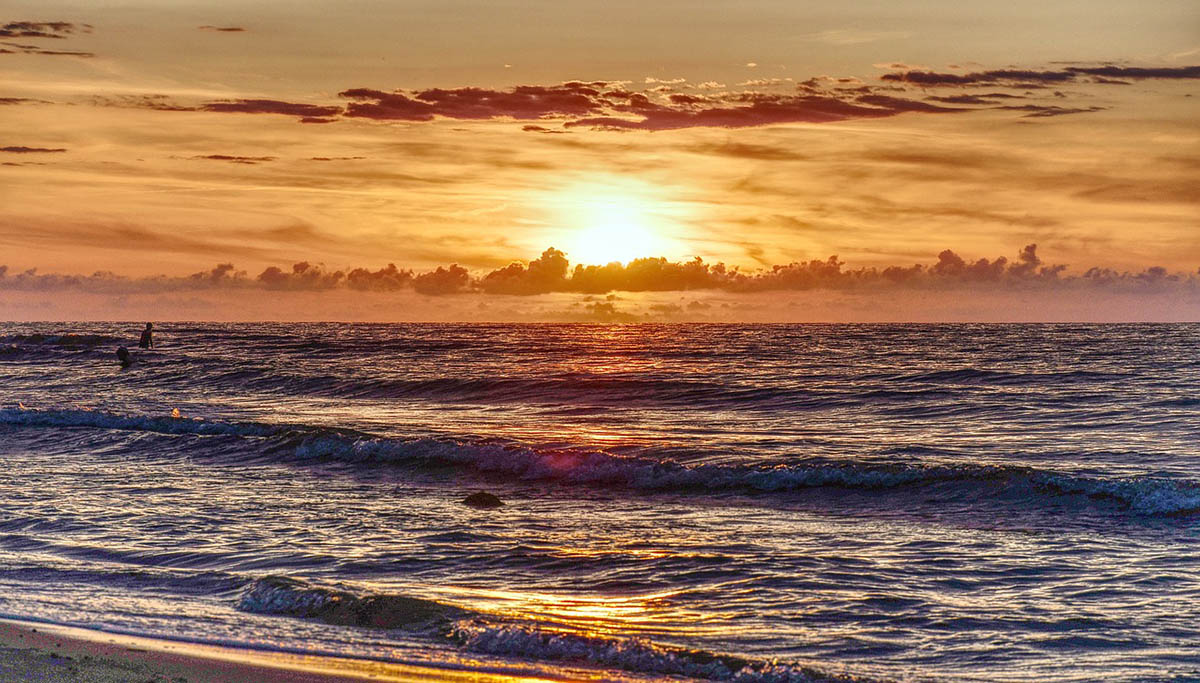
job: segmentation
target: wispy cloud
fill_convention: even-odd
[[[911,37],[912,33],[904,31],[891,31],[848,29],[831,29],[805,35],[804,39],[835,45],[852,45],[891,40],[896,40]]]
[[[40,147],[18,146],[5,146],[0,148],[0,152],[20,154],[60,153],[68,151],[64,148],[50,148]]]

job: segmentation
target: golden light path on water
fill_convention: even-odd
[[[531,590],[502,590],[463,586],[428,587],[424,590],[471,608],[512,618],[536,620],[540,628],[593,635],[611,635],[623,633],[637,633],[676,636],[718,634],[728,628],[725,623],[737,617],[732,613],[710,612],[702,613],[673,606],[677,597],[700,589],[678,589],[628,595],[559,593]],[[630,555],[639,552],[627,548],[608,550],[562,548],[562,556],[578,555],[589,558],[605,555]],[[665,554],[651,551],[638,559],[659,559]],[[730,581],[720,585],[728,587],[745,581]]]

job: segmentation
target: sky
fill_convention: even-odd
[[[0,14],[0,319],[771,321],[975,320],[1200,320],[1200,6],[1193,1],[819,2],[800,0],[593,2],[129,0],[79,2],[6,0]]]

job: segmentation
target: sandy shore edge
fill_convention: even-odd
[[[492,683],[520,681],[547,681],[556,679],[532,677],[526,672],[507,674],[343,658],[268,652],[123,635],[58,625],[0,619],[0,681],[23,681],[113,683],[135,681],[139,683],[225,683],[242,681],[268,683],[329,683],[355,681],[474,681]]]

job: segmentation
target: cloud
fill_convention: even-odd
[[[342,271],[327,272],[323,266],[310,264],[309,262],[300,262],[293,265],[291,272],[286,272],[278,267],[269,267],[259,274],[256,279],[268,289],[277,290],[326,290],[335,288],[344,279],[345,275]]]
[[[197,29],[218,32],[246,32],[245,28],[237,26],[225,26],[203,25],[198,27]]]
[[[1044,105],[1037,105],[1030,104],[1026,105],[1013,105],[997,107],[1000,109],[1022,111],[1028,112],[1024,117],[1051,117],[1081,113],[1091,113],[1105,110],[1106,107],[1098,106],[1094,106],[1083,108],[1074,108]]]
[[[241,156],[221,154],[211,154],[190,157],[191,159],[206,160],[225,161],[238,164],[253,165],[264,162],[274,161],[277,157],[269,156],[254,157],[252,156]]]
[[[554,116],[585,115],[601,111],[601,88],[608,84],[604,82],[585,83],[576,81],[554,86],[518,86],[506,91],[470,87],[453,89],[434,88],[406,94],[402,91],[389,93],[371,89],[359,88],[342,91],[340,96],[354,101],[346,107],[345,117],[384,120],[430,121],[436,116],[464,120],[483,120],[497,118],[509,118],[521,120],[538,119]]]
[[[429,272],[416,276],[413,280],[413,288],[419,293],[429,295],[445,295],[466,292],[470,284],[470,276],[468,270],[454,263],[448,268],[439,267],[434,271]]]
[[[50,101],[19,97],[0,97],[0,106],[28,104],[53,104]]]
[[[148,109],[162,111],[197,111],[197,107],[179,104],[166,95],[162,94],[141,94],[139,95],[124,95],[106,96],[96,95],[91,97],[91,103],[96,106],[105,107]]]
[[[411,286],[415,277],[412,270],[400,270],[393,264],[389,263],[387,267],[374,271],[364,268],[356,268],[347,273],[346,282],[351,289],[363,291],[395,291]]]
[[[998,104],[997,100],[1010,99],[1024,99],[1024,96],[1004,93],[983,93],[979,94],[968,94],[949,96],[930,96],[925,99],[952,104],[981,105],[987,105]]]
[[[64,148],[50,148],[19,146],[6,146],[0,148],[0,152],[20,154],[41,153],[62,153],[68,151]]]
[[[1076,94],[1054,91],[1056,105],[1040,104],[1033,95],[998,92],[998,88],[1048,89],[1049,85],[1115,82],[1116,77],[1134,80],[1157,78],[1200,78],[1200,67],[1123,67],[1100,65],[1053,69],[1001,69],[956,74],[909,68],[880,76],[884,84],[867,84],[858,79],[818,76],[796,83],[788,79],[754,79],[739,84],[750,89],[728,92],[715,80],[692,86],[682,79],[645,78],[646,84],[655,86],[639,92],[627,88],[628,82],[602,81],[570,81],[554,85],[519,85],[506,89],[471,87],[387,91],[371,88],[349,88],[338,93],[346,104],[298,103],[272,99],[246,98],[207,102],[192,106],[179,104],[160,94],[95,98],[96,104],[161,110],[286,115],[308,124],[329,124],[344,118],[382,121],[429,122],[437,120],[524,121],[523,132],[560,134],[572,128],[618,131],[644,130],[653,131],[693,128],[744,128],[796,123],[816,124],[851,120],[887,118],[903,114],[943,114],[1002,108],[1026,112],[1025,117],[1047,117],[1100,111],[1102,107],[1065,106]],[[994,89],[990,92],[912,98],[904,95],[913,88],[986,86]],[[1026,106],[999,106],[1012,98],[1034,102]]]
[[[464,294],[521,296],[576,294],[601,295],[616,291],[650,293],[714,290],[735,294],[827,290],[865,294],[899,291],[1074,292],[1148,293],[1179,292],[1200,298],[1200,271],[1180,274],[1155,265],[1133,273],[1095,266],[1070,274],[1065,265],[1044,263],[1034,244],[1028,244],[1011,260],[1005,257],[968,259],[951,249],[942,250],[932,263],[852,268],[836,257],[793,262],[752,271],[696,260],[677,262],[662,258],[643,258],[620,264],[570,266],[564,253],[552,247],[529,263],[516,262],[476,277],[457,264],[418,274],[392,265],[379,269],[332,270],[303,260],[289,269],[271,266],[252,279],[229,262],[184,277],[158,276],[134,279],[102,271],[91,275],[40,274],[34,269],[11,275],[0,265],[0,290],[29,291],[65,290],[115,294],[156,293],[219,289],[325,292],[335,290],[358,292],[410,292],[430,296]],[[616,314],[612,296],[585,312],[587,316]],[[685,309],[673,303],[669,308],[654,309],[651,313],[677,315]],[[685,307],[687,311],[705,311],[711,305],[695,299]]]
[[[16,21],[0,25],[0,37],[17,38],[41,38],[64,39],[75,33],[90,33],[93,27],[88,24],[78,24],[60,21],[46,22]]]
[[[73,56],[86,58],[95,57],[94,53],[82,51],[45,49],[35,45],[30,45],[0,41],[0,45],[7,46],[0,48],[0,54],[32,54],[58,56]]]
[[[1113,80],[1084,79],[1088,76],[1116,79],[1140,80],[1145,79],[1200,79],[1200,66],[1172,67],[1132,67],[1100,66],[1096,67],[1070,67],[1059,70],[1004,69],[973,72],[962,74],[916,70],[894,72],[882,75],[880,80],[906,83],[924,87],[991,85],[1006,85],[1012,87],[1040,87],[1050,84],[1058,84],[1087,81],[1113,84]]]
[[[712,106],[669,106],[641,100],[633,102],[621,111],[642,116],[640,120],[608,116],[579,119],[565,123],[568,128],[578,126],[623,129],[664,130],[699,127],[741,128],[791,123],[823,123],[854,119],[890,117],[905,112],[946,112],[965,111],[908,100],[878,96],[876,107],[871,101],[862,104],[829,95],[792,95],[761,93],[744,93],[733,97],[733,102]]]
[[[305,119],[323,119],[338,115],[343,111],[342,107],[334,105],[318,105],[302,103],[296,103],[267,99],[238,99],[234,100],[213,102],[200,105],[198,109],[202,111],[226,113],[277,114],[301,117]]]
[[[804,37],[805,39],[835,45],[851,45],[906,38],[910,36],[910,32],[896,31],[878,31],[847,29],[833,29],[810,34]]]
[[[789,149],[758,144],[727,141],[722,143],[699,143],[682,148],[686,151],[695,153],[761,161],[801,161],[811,158],[808,154]]]
[[[1142,79],[1200,79],[1200,66],[1172,67],[1131,67],[1102,66],[1098,67],[1071,67],[1066,70],[1078,74],[1137,80]]]
[[[539,258],[532,261],[527,265],[517,262],[489,273],[480,280],[479,285],[482,290],[489,293],[526,295],[557,291],[566,291],[569,264],[564,252],[550,247]]]

